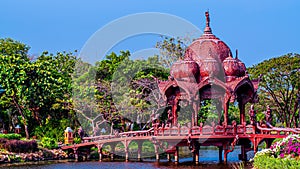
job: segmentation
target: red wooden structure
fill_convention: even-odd
[[[174,63],[171,69],[169,80],[165,81],[159,83],[159,88],[164,97],[164,100],[172,107],[173,125],[177,125],[178,112],[178,106],[180,102],[186,102],[191,105],[193,109],[192,118],[192,126],[199,126],[197,114],[200,108],[201,101],[209,99],[213,99],[217,100],[220,106],[217,107],[219,113],[223,112],[225,125],[228,125],[228,108],[229,102],[238,101],[240,112],[240,121],[242,125],[245,121],[245,104],[249,102],[254,104],[257,100],[256,92],[258,87],[258,80],[251,81],[248,76],[244,63],[238,59],[236,53],[236,58],[232,58],[232,53],[229,47],[222,41],[213,34],[210,25],[209,13],[206,11],[206,26],[203,35],[197,39],[187,48],[184,59]]]
[[[166,125],[157,123],[150,130],[119,133],[118,135],[109,135],[93,137],[84,137],[84,142],[80,144],[62,147],[63,150],[72,149],[77,157],[78,151],[87,150],[91,147],[97,146],[100,156],[100,161],[102,158],[102,146],[110,143],[113,157],[116,143],[120,142],[124,144],[125,159],[128,160],[128,145],[133,141],[138,142],[138,158],[141,159],[141,150],[142,144],[145,140],[149,140],[154,144],[157,161],[159,158],[159,148],[168,154],[174,154],[175,158],[175,162],[178,162],[178,147],[183,146],[188,146],[194,155],[194,160],[197,164],[199,160],[199,150],[200,146],[217,146],[219,149],[219,157],[222,161],[222,152],[226,163],[228,153],[234,150],[236,145],[241,145],[241,150],[240,159],[245,160],[247,151],[252,150],[256,153],[259,143],[265,141],[268,148],[275,138],[281,138],[285,137],[289,134],[300,134],[300,129],[282,128],[275,128],[270,124],[271,118],[271,110],[267,109],[265,124],[257,124],[254,107],[252,105],[249,112],[250,120],[250,124],[246,124],[245,115],[245,104],[257,102],[257,91],[259,79],[250,81],[244,63],[237,56],[233,59],[231,49],[222,41],[213,34],[210,25],[209,13],[206,11],[206,26],[203,35],[197,39],[187,48],[184,59],[173,64],[168,81],[159,81],[159,89],[164,98],[165,104],[172,108],[168,111],[168,122]],[[218,100],[217,110],[220,115],[223,111],[223,122],[219,121],[216,123],[207,124],[199,123],[199,119],[198,114],[202,100],[213,99]],[[191,106],[192,112],[191,123],[184,126],[178,125],[178,113],[185,113],[179,111],[181,101]],[[240,125],[234,121],[229,124],[228,113],[229,102],[238,102],[240,113]]]

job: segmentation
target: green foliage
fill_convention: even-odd
[[[183,43],[187,40],[186,39],[167,37],[163,37],[162,36],[163,40],[156,43],[156,49],[157,47],[160,51],[160,55],[159,60],[164,67],[170,68],[174,62],[175,62],[180,59],[182,59],[184,58],[184,54],[186,49],[186,45]]]
[[[72,53],[59,52],[55,55],[45,52],[34,60],[30,59],[27,54],[29,47],[19,42],[9,39],[0,39],[0,83],[6,91],[2,96],[0,100],[0,105],[6,111],[1,111],[1,117],[10,117],[10,119],[16,119],[24,125],[26,138],[33,134],[37,135],[41,135],[46,133],[36,133],[36,128],[42,128],[42,126],[47,125],[48,131],[58,129],[55,125],[52,126],[48,125],[49,121],[54,121],[66,119],[71,123],[71,121],[75,121],[74,111],[72,110],[72,84],[72,76],[74,67],[77,59]],[[60,128],[55,133],[62,135],[64,129]],[[9,126],[11,122],[5,120],[5,126]]]
[[[40,143],[42,146],[42,147],[50,149],[53,149],[58,147],[58,145],[55,139],[54,138],[44,137],[43,137]]]
[[[229,119],[229,121],[233,122],[232,121],[234,120],[238,123],[236,124],[240,124],[240,111],[238,107],[239,106],[233,103],[229,103],[228,113]]]
[[[20,139],[21,137],[21,135],[19,134],[13,133],[5,134],[1,134],[0,132],[0,138],[8,139],[9,140],[16,139]]]
[[[271,169],[269,168],[276,169],[298,169],[300,168],[300,164],[299,160],[293,159],[284,159],[271,157],[267,155],[263,155],[261,156],[255,157],[254,162],[253,164],[255,168],[260,169]]]
[[[54,140],[58,142],[58,141],[63,142],[64,140],[64,136],[63,134],[66,127],[71,126],[70,121],[67,119],[63,118],[61,119],[46,119],[46,123],[44,125],[35,127],[33,131],[34,135],[38,137],[37,138],[41,139],[45,137],[53,138]]]
[[[199,111],[199,123],[209,124],[212,122],[218,123],[220,119],[220,116],[218,112],[217,113],[217,109],[216,104],[218,103],[214,100],[205,100],[201,102],[201,107]]]
[[[300,59],[300,54],[292,54],[291,53],[278,57],[269,59],[262,62],[247,69],[248,70],[252,78],[257,78],[261,73],[262,79],[259,85],[260,87],[258,92],[260,101],[258,105],[262,105],[255,108],[261,113],[266,109],[265,105],[269,105],[270,107],[276,115],[277,119],[288,127],[298,126],[299,122],[299,112],[297,99],[300,98]],[[259,118],[263,118],[263,116],[258,115]],[[272,119],[276,120],[276,118]]]
[[[143,144],[142,148],[142,152],[154,152],[154,147],[153,143],[149,141],[145,141]]]
[[[74,143],[77,144],[81,143],[81,138],[77,137],[74,138]]]
[[[270,148],[271,149],[264,149],[259,152],[256,153],[254,159],[254,167],[259,169],[270,168],[292,168],[292,169],[300,167],[300,136],[298,135],[290,135],[283,139],[278,139],[275,143],[275,139],[272,144]]]
[[[136,115],[141,114],[145,118],[151,114],[153,110],[157,110],[159,106],[159,101],[158,99],[160,94],[158,91],[157,81],[153,78],[155,77],[159,79],[166,79],[169,73],[167,69],[163,68],[160,64],[158,57],[150,57],[146,60],[126,60],[119,64],[118,70],[114,73],[112,81],[112,94],[114,97],[114,102],[122,112],[119,113],[135,120]]]

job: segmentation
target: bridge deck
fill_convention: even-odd
[[[86,151],[86,154],[89,154],[90,148],[93,147],[98,147],[99,159],[101,161],[103,156],[102,149],[104,144],[111,144],[112,154],[114,154],[116,143],[121,142],[124,146],[125,158],[128,162],[129,146],[130,142],[135,141],[138,143],[138,158],[141,158],[142,142],[148,140],[153,143],[155,149],[156,159],[159,160],[159,153],[158,149],[160,148],[168,154],[173,153],[176,161],[178,161],[178,147],[183,146],[188,146],[191,150],[193,152],[195,161],[198,161],[199,157],[199,150],[200,146],[217,146],[219,149],[219,159],[222,160],[222,152],[224,152],[224,162],[226,163],[228,153],[233,151],[236,145],[241,145],[241,156],[238,157],[246,160],[246,152],[251,150],[250,141],[253,145],[254,154],[255,152],[256,154],[258,145],[263,141],[267,142],[267,147],[271,146],[272,141],[276,138],[283,138],[290,134],[300,134],[300,129],[278,128],[264,128],[260,126],[246,125],[234,125],[221,126],[212,124],[211,126],[205,125],[195,126],[191,128],[185,126],[179,127],[181,126],[165,127],[156,127],[146,131],[135,131],[119,133],[118,135],[104,135],[93,137],[83,137],[84,142],[79,144],[69,145],[60,148],[64,150],[73,150],[73,151],[77,160],[79,155],[78,151]],[[169,144],[164,145],[164,141]]]

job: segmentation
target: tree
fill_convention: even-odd
[[[122,62],[119,66],[117,70],[114,74],[112,82],[113,96],[114,103],[116,104],[120,114],[124,116],[132,121],[139,121],[142,123],[148,123],[151,113],[162,113],[161,101],[162,97],[158,89],[158,81],[167,79],[169,73],[168,69],[162,67],[157,56],[153,56],[155,57],[150,57],[146,60],[126,60],[126,62]]]
[[[295,54],[290,53],[285,55],[267,60],[255,65],[248,69],[250,76],[254,78],[259,76],[260,74],[263,75],[261,81],[259,85],[259,103],[265,108],[259,108],[261,112],[267,109],[263,106],[269,105],[273,111],[276,115],[279,121],[287,127],[298,127],[299,122],[299,111],[298,106],[297,97],[300,93],[300,54]]]
[[[32,134],[44,136],[48,134],[52,137],[61,131],[62,131],[75,116],[69,108],[68,110],[68,105],[72,103],[71,99],[72,93],[72,75],[76,58],[72,53],[60,52],[54,55],[45,52],[34,60],[31,60],[28,56],[29,47],[23,43],[7,38],[9,39],[0,39],[0,83],[6,91],[0,101],[1,107],[5,108],[7,113],[13,114],[17,113],[20,122],[24,125],[25,133],[27,139]],[[55,132],[51,133],[52,129],[59,129]]]
[[[3,97],[2,96],[3,101],[14,106],[17,111],[21,117],[21,122],[23,123],[26,135],[26,138],[29,138],[28,125],[28,118],[30,115],[30,110],[25,106],[27,98],[25,94],[26,89],[27,89],[25,85],[28,80],[27,71],[29,67],[30,63],[28,56],[27,58],[27,53],[30,48],[26,45],[21,43],[8,38],[9,39],[0,39],[0,83],[6,91]]]
[[[161,37],[163,38],[163,40],[156,43],[156,49],[157,47],[160,51],[159,62],[160,60],[161,65],[162,65],[167,68],[171,68],[172,64],[178,60],[184,58],[184,55],[186,48],[185,42],[189,42],[187,38],[184,39],[178,38]]]

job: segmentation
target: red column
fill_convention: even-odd
[[[176,101],[174,105],[172,105],[172,108],[173,122],[172,121],[173,125],[177,126],[177,105],[178,101],[177,103]]]
[[[224,106],[223,104],[224,110],[224,122],[227,127],[228,123],[228,113],[229,101],[227,100],[225,100],[224,104],[223,102]]]
[[[240,116],[240,124],[244,124],[245,120],[245,106],[242,102],[242,101],[239,102]]]
[[[199,101],[197,100],[193,100],[193,113],[192,117],[193,115],[192,120],[192,126],[198,126],[198,117],[199,105]]]

